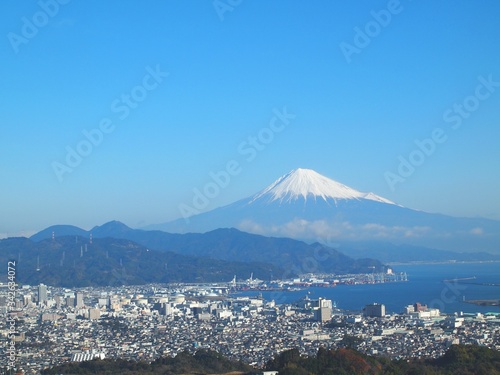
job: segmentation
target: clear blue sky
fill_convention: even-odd
[[[124,1],[64,0],[21,1],[7,0],[0,2],[0,67],[1,90],[0,123],[0,236],[29,233],[53,224],[71,224],[88,228],[116,218],[135,228],[180,217],[179,203],[191,204],[194,188],[202,189],[212,180],[208,173],[223,170],[231,159],[239,164],[238,174],[208,202],[207,210],[251,195],[295,167],[309,168],[361,191],[370,191],[412,208],[461,216],[479,216],[500,219],[500,173],[500,84],[485,86],[477,77],[500,83],[500,4],[497,0],[424,2],[420,1],[240,1],[209,1]],[[446,137],[403,182],[387,183],[387,171],[395,175],[402,158],[417,150],[414,140],[428,138],[440,127]],[[82,132],[95,129],[108,120],[107,131],[91,151],[80,146],[85,155],[69,173],[66,161],[68,147],[74,150],[86,139]],[[275,109],[285,109],[297,117],[279,125],[280,132],[268,131]],[[257,135],[274,137],[260,149],[245,141]],[[467,106],[460,116],[453,104]],[[53,166],[65,166],[58,178]],[[123,99],[133,93],[138,101]]]

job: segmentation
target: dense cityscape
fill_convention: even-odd
[[[240,360],[259,368],[278,354],[288,349],[298,348],[302,354],[313,355],[321,348],[352,347],[363,353],[395,359],[408,358],[435,358],[443,355],[452,344],[473,344],[500,350],[500,314],[444,314],[419,302],[408,306],[401,306],[400,314],[388,314],[383,304],[374,303],[366,305],[363,311],[342,311],[330,299],[311,299],[304,288],[304,297],[292,304],[277,304],[275,300],[264,300],[258,294],[266,285],[257,279],[238,284],[234,281],[224,284],[179,284],[67,289],[43,285],[19,287],[16,291],[15,307],[11,305],[7,294],[8,284],[1,284],[0,310],[3,317],[0,329],[1,339],[6,349],[1,352],[1,363],[6,363],[13,352],[15,368],[27,374],[38,374],[43,369],[64,363],[109,358],[151,361],[163,356],[174,356],[186,350],[193,352],[203,348],[214,350],[231,359]],[[276,300],[294,285],[305,285],[324,280],[312,277],[284,281],[281,290],[276,290]],[[240,295],[241,290],[255,290],[255,297]]]

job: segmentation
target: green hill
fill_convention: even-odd
[[[150,249],[129,240],[108,238],[96,238],[90,243],[89,239],[76,236],[66,236],[34,242],[25,238],[12,238],[0,240],[0,262],[6,265],[8,260],[15,260],[17,264],[17,282],[34,285],[41,283],[54,286],[74,287],[97,286],[132,285],[151,283],[184,282],[213,282],[230,281],[235,274],[246,278],[253,272],[255,277],[265,280],[270,278],[272,274],[282,274],[284,269],[267,263],[226,261],[197,256],[188,256],[168,251],[158,251]]]
[[[170,375],[185,374],[223,374],[236,371],[248,374],[256,370],[250,366],[237,361],[232,361],[227,359],[215,352],[208,350],[201,350],[192,355],[187,352],[183,352],[172,358],[168,357],[159,359],[150,364],[150,363],[119,360],[96,360],[78,363],[70,363],[41,371],[41,375],[74,374],[88,375],[95,374],[151,375],[158,374]]]
[[[500,352],[483,347],[454,345],[441,357],[437,359],[409,360],[392,361],[385,358],[368,356],[351,349],[342,349],[332,350],[320,349],[315,357],[302,357],[296,349],[284,352],[274,359],[268,362],[266,367],[270,370],[278,370],[280,375],[500,375]]]
[[[243,232],[233,228],[224,228],[205,233],[172,234],[160,231],[148,231],[129,228],[125,224],[113,221],[94,228],[86,233],[87,239],[92,232],[93,238],[117,238],[130,240],[149,248],[161,251],[171,251],[179,254],[199,257],[200,256],[229,261],[259,262],[270,263],[289,271],[284,275],[280,273],[274,273],[275,278],[289,277],[293,273],[323,272],[328,273],[363,273],[380,272],[384,270],[384,266],[380,261],[373,259],[354,259],[332,248],[317,243],[311,244],[287,238],[267,237]],[[54,231],[57,239],[59,232],[66,233],[71,230],[80,235],[82,230],[78,228],[69,226],[52,226],[32,236],[30,240],[37,241],[51,238]]]
[[[500,352],[483,347],[475,346],[452,346],[445,355],[438,359],[393,361],[386,358],[368,356],[351,349],[338,349],[334,350],[320,349],[315,357],[302,357],[297,349],[285,351],[269,362],[266,366],[267,370],[278,371],[280,375],[500,375]],[[220,374],[236,371],[246,374],[258,374],[257,370],[240,362],[230,361],[214,351],[200,350],[193,355],[186,352],[181,353],[174,358],[161,358],[151,363],[107,359],[76,363],[69,363],[42,371],[42,375],[69,374],[77,374],[142,375],[165,374],[175,375],[179,374]]]

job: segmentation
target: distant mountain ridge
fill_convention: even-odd
[[[89,233],[87,231],[78,227],[71,225],[54,225],[30,237],[30,239],[35,241],[52,238],[53,234],[57,233],[58,236],[65,236],[69,235],[78,236],[85,236]]]
[[[52,233],[57,238],[60,234],[81,236],[89,239],[91,232],[94,238],[119,238],[131,240],[153,249],[174,251],[182,254],[210,256],[217,259],[234,260],[240,260],[243,255],[253,253],[250,259],[257,260],[262,260],[261,252],[256,250],[263,247],[253,240],[263,239],[264,243],[268,240],[232,228],[228,229],[220,229],[206,233],[174,234],[161,231],[149,231],[137,229],[133,229],[118,221],[111,221],[100,226],[96,226],[89,231],[73,226],[57,225],[46,228],[30,237],[34,242],[52,238]],[[383,263],[392,262],[462,261],[495,261],[500,260],[500,256],[488,253],[469,253],[446,251],[419,246],[405,245],[396,245],[386,241],[341,241],[335,243],[334,248],[343,254],[355,259],[372,258],[379,260]],[[295,241],[291,239],[280,238],[280,249],[289,247],[288,243],[294,244],[297,242],[301,244],[298,254],[302,251],[306,254],[311,251],[311,247],[301,241]],[[264,262],[273,259],[279,264],[283,260],[278,255],[271,253],[271,259],[267,253]],[[312,248],[317,254],[322,245],[315,243]],[[332,246],[324,248],[329,252],[333,252]],[[237,237],[242,240],[241,244],[236,245]],[[235,244],[232,251],[229,244]],[[300,260],[296,259],[298,265]],[[241,249],[241,253],[237,252]]]
[[[131,229],[126,225],[118,221],[110,221],[100,226],[96,226],[88,231],[72,225],[53,225],[43,230],[36,233],[30,237],[31,240],[36,242],[47,239],[51,239],[53,235],[59,237],[66,236],[80,236],[89,238],[91,233],[97,238],[111,237],[118,238],[124,238],[119,235],[121,234],[128,233]]]
[[[369,258],[356,260],[343,254],[332,248],[317,243],[311,244],[291,239],[267,237],[243,232],[233,228],[227,229],[219,229],[206,233],[173,234],[160,231],[149,231],[132,229],[117,221],[113,221],[100,226],[94,227],[91,231],[87,231],[85,236],[89,239],[91,233],[93,238],[118,238],[130,240],[149,248],[161,251],[169,251],[184,255],[206,257],[228,261],[269,263],[285,269],[288,275],[293,274],[313,272],[340,273],[352,273],[373,272],[373,270],[384,271],[384,265],[377,260]],[[54,232],[56,239],[59,226],[52,226],[32,236],[32,241],[39,241],[50,238]],[[277,278],[283,275],[273,274]]]
[[[235,274],[246,279],[253,273],[256,278],[267,280],[273,275],[281,275],[285,273],[284,269],[266,262],[247,262],[227,261],[179,254],[169,251],[157,251],[129,240],[112,238],[93,238],[91,243],[88,237],[69,235],[35,241],[24,238],[11,238],[0,240],[0,260],[4,265],[10,260],[16,260],[17,282],[34,285],[41,283],[54,286],[71,287],[129,285],[152,283],[183,282],[229,282]]]
[[[202,233],[221,228],[236,228],[246,232],[268,236],[286,237],[305,241],[326,243],[348,241],[381,241],[390,242],[396,245],[409,245],[458,252],[491,252],[500,254],[500,221],[478,218],[461,218],[415,210],[401,206],[387,199],[370,192],[364,193],[321,175],[312,170],[298,168],[281,177],[258,193],[225,206],[203,213],[161,224],[151,225],[143,229],[166,231],[172,233]]]

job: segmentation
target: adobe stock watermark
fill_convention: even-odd
[[[7,335],[7,342],[4,350],[5,350],[7,361],[7,370],[14,371],[16,370],[16,345],[15,338],[17,334],[16,323],[16,319],[11,316],[10,313],[16,310],[16,306],[17,290],[18,286],[17,281],[17,265],[15,260],[9,260],[7,263],[7,275],[8,281],[7,288],[8,292],[7,299],[7,309],[8,311],[6,323]]]
[[[186,223],[189,223],[189,217],[198,214],[203,210],[208,207],[212,199],[216,198],[222,190],[228,187],[233,177],[238,175],[243,171],[242,163],[236,159],[232,159],[227,162],[224,169],[214,172],[212,171],[208,173],[210,180],[201,189],[197,188],[193,188],[193,197],[190,205],[182,203],[177,206]],[[296,117],[296,115],[288,112],[286,106],[281,110],[273,109],[273,116],[267,126],[260,129],[256,135],[249,136],[237,146],[237,151],[239,155],[243,157],[246,162],[250,163],[257,157],[258,153],[262,151],[274,140],[275,136],[285,130]]]
[[[440,294],[439,298],[435,298],[429,303],[429,307],[438,309],[443,313],[446,309],[446,305],[454,303],[458,301],[458,297],[464,293],[462,292],[468,288],[464,285],[462,285],[456,280],[452,280],[452,282],[448,281],[444,281],[445,285]]]
[[[352,44],[344,41],[339,44],[340,49],[347,63],[352,63],[352,54],[359,54],[367,47],[371,44],[372,40],[378,37],[382,31],[384,29],[389,26],[394,17],[402,12],[404,8],[403,7],[399,0],[389,0],[387,3],[386,8],[378,11],[373,10],[370,12],[371,18],[362,28],[357,26],[353,29],[355,33],[353,39]]]
[[[327,234],[326,238],[322,237],[317,237],[314,246],[313,254],[304,257],[300,260],[300,264],[290,265],[285,271],[280,280],[286,280],[286,279],[296,275],[298,276],[306,274],[316,274],[320,269],[320,265],[328,260],[332,256],[337,254],[337,249],[341,246],[337,242],[333,242],[331,236]],[[286,297],[283,291],[273,291],[271,294],[270,299],[275,301],[276,304],[281,304],[286,302]]]
[[[228,12],[233,12],[235,8],[239,6],[244,1],[242,0],[214,0],[212,4],[220,20],[220,21],[224,21],[224,14]]]
[[[417,168],[423,165],[428,158],[432,156],[439,146],[448,140],[447,131],[440,127],[432,129],[431,136],[422,140],[414,139],[415,148],[405,157],[399,154],[398,159],[399,163],[395,171],[385,171],[384,177],[391,191],[395,191],[397,185],[403,183],[414,174]],[[491,73],[486,79],[484,76],[477,77],[478,83],[473,93],[444,111],[442,117],[443,121],[451,125],[451,130],[458,130],[462,125],[464,121],[470,117],[473,112],[477,111],[480,107],[481,102],[487,100],[500,86],[500,81],[494,81]]]
[[[169,73],[161,71],[160,66],[156,65],[155,69],[147,65],[145,75],[142,79],[141,84],[135,86],[127,93],[112,101],[110,105],[110,111],[118,117],[114,120],[110,117],[105,117],[100,120],[97,126],[89,130],[82,130],[83,139],[74,146],[66,146],[66,155],[63,161],[52,161],[51,166],[59,182],[63,182],[65,175],[74,171],[82,162],[87,157],[91,154],[95,147],[98,147],[104,140],[105,136],[113,132],[116,128],[116,123],[125,120],[133,110],[137,109],[141,103],[145,101],[151,91],[155,91],[169,74]]]
[[[38,35],[39,30],[46,26],[49,23],[50,19],[56,17],[60,10],[60,6],[68,4],[72,0],[41,0],[37,2],[40,10],[36,12],[30,17],[22,17],[21,20],[22,23],[20,33],[10,32],[6,35],[15,53],[19,53],[20,47],[22,45],[28,44],[34,37]]]

